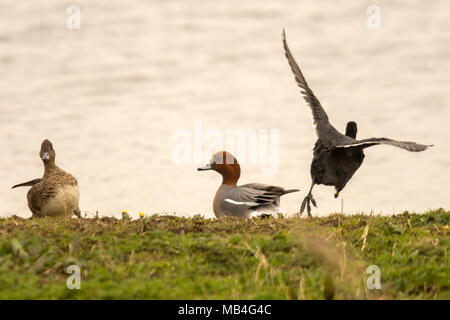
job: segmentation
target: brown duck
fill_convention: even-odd
[[[27,186],[32,186],[27,195],[28,205],[32,213],[33,217],[56,216],[71,216],[73,213],[79,217],[81,216],[78,204],[79,202],[79,189],[77,180],[70,174],[58,167],[55,163],[55,151],[52,144],[49,140],[44,140],[41,145],[40,156],[44,164],[44,174],[42,178],[33,180],[13,186],[12,188]]]

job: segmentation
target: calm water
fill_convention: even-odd
[[[221,179],[215,172],[196,172],[199,163],[175,165],[171,159],[174,146],[173,133],[183,129],[193,133],[195,123],[201,122],[203,131],[215,128],[224,134],[226,129],[279,129],[279,169],[275,175],[261,175],[262,164],[243,164],[240,183],[259,182],[301,189],[300,193],[284,196],[281,204],[286,211],[295,213],[310,184],[309,166],[315,137],[307,109],[301,98],[282,51],[281,30],[286,27],[289,44],[311,86],[337,128],[343,130],[348,119],[359,123],[359,137],[381,136],[436,144],[431,150],[416,154],[385,146],[367,149],[365,162],[342,193],[345,213],[373,210],[384,214],[450,206],[449,192],[450,170],[449,118],[450,114],[450,26],[448,1],[378,1],[381,11],[381,30],[369,30],[366,26],[368,3],[353,1],[322,1],[320,6],[292,1],[228,1],[75,1],[81,8],[81,30],[66,29],[66,4],[58,0],[35,3],[4,0],[0,4],[0,148],[2,152],[0,163],[0,217],[15,214],[25,217],[31,216],[26,205],[26,189],[10,189],[11,185],[42,176],[43,168],[38,155],[41,141],[46,137],[55,144],[58,165],[77,176],[81,189],[81,209],[91,214],[114,215],[125,209],[136,216],[138,211],[212,216],[212,199]],[[333,198],[333,188],[318,186],[314,194],[319,206],[313,213],[324,214],[340,210],[342,200]]]

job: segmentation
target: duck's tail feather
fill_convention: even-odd
[[[288,190],[284,190],[282,195],[295,192],[299,192],[301,190],[297,189],[290,189]]]
[[[39,178],[38,179],[34,179],[30,181],[24,183],[18,184],[13,186],[12,189],[15,188],[19,187],[32,186],[38,183],[43,179]]]

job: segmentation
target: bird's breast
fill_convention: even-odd
[[[36,213],[40,216],[59,216],[72,215],[75,209],[78,205],[79,199],[79,189],[78,185],[64,185],[66,186],[60,187],[51,194],[45,195],[46,199],[41,200],[45,203],[41,207],[40,211]]]

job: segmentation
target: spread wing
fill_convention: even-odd
[[[268,204],[277,204],[279,197],[285,194],[298,191],[300,190],[294,189],[286,190],[280,187],[261,184],[253,183],[244,185],[234,188],[227,193],[225,201],[237,205],[244,205],[252,207]]]
[[[301,89],[301,92],[310,109],[313,125],[318,135],[321,128],[328,124],[328,117],[325,111],[311,89],[309,87],[306,81],[287,44],[285,31],[283,29],[282,39],[286,57],[288,61],[292,71],[294,73],[295,79],[298,85]]]
[[[376,145],[384,144],[394,146],[412,152],[421,152],[434,145],[426,145],[415,143],[416,142],[401,141],[385,138],[372,138],[360,140],[356,140],[349,138],[343,143],[336,146],[336,148],[346,148],[360,146],[364,148]]]

